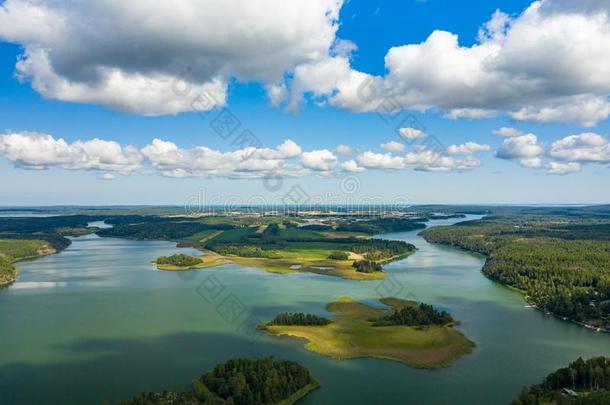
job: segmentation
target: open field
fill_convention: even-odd
[[[347,296],[327,305],[327,310],[336,316],[331,323],[323,326],[265,325],[259,326],[272,335],[302,338],[308,341],[306,349],[336,359],[348,359],[366,357],[371,357],[398,361],[417,368],[436,368],[446,366],[461,356],[472,351],[474,344],[460,332],[453,329],[453,325],[413,327],[407,326],[393,326],[373,327],[371,320],[385,315],[388,311],[357,302]],[[393,298],[381,301],[395,309],[414,303]]]

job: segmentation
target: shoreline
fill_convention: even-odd
[[[520,294],[524,302],[530,307],[546,315],[550,315],[559,320],[575,324],[593,332],[606,333],[610,333],[610,330],[602,327],[595,327],[586,323],[577,321],[571,318],[561,316],[552,312],[547,311],[541,308],[534,302],[530,300],[526,291],[494,279],[485,274],[484,269],[490,259],[489,255],[462,247],[451,243],[433,242],[427,240],[421,231],[420,236],[428,243],[452,247],[485,259],[485,262],[479,271],[482,273],[485,278],[503,287],[511,290]]]

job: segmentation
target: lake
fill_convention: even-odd
[[[384,237],[407,241],[419,247],[414,255],[384,267],[390,276],[383,281],[352,281],[314,274],[277,275],[229,264],[218,268],[173,273],[154,270],[151,260],[178,252],[197,254],[193,249],[176,248],[174,243],[120,240],[90,235],[74,239],[72,245],[62,253],[19,264],[18,282],[0,291],[0,404],[101,404],[106,400],[113,403],[143,391],[184,388],[201,373],[230,358],[272,356],[298,361],[310,370],[323,385],[299,404],[369,403],[505,404],[518,395],[523,386],[539,382],[546,374],[581,356],[610,355],[610,335],[597,333],[528,308],[521,295],[486,279],[480,271],[484,261],[481,257],[449,247],[428,244],[414,232],[389,234]],[[478,347],[448,367],[436,370],[417,370],[396,362],[371,359],[336,361],[304,350],[304,341],[267,336],[253,329],[256,323],[271,319],[279,311],[299,311],[325,314],[325,305],[343,294],[371,303],[383,296],[390,295],[426,302],[447,310],[463,324],[459,327]],[[433,221],[435,225],[450,224],[458,220]]]

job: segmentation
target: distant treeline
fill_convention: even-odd
[[[398,325],[415,326],[438,325],[446,325],[454,321],[450,314],[445,311],[438,311],[431,305],[420,303],[421,304],[401,308],[393,311],[391,314],[385,316],[374,320],[373,325],[376,326],[387,326]]]
[[[311,314],[299,313],[290,313],[287,312],[276,315],[274,319],[267,324],[272,325],[291,325],[314,326],[318,326],[330,324],[332,322],[328,319],[315,315]]]
[[[177,222],[178,218],[174,217],[165,217],[150,215],[119,215],[105,218],[105,222],[112,225],[127,225],[145,223]]]
[[[171,222],[162,221],[158,222],[149,222],[134,224],[121,224],[117,225],[112,228],[102,229],[97,232],[98,235],[104,237],[113,237],[126,238],[140,240],[178,240],[206,230],[217,230],[234,229],[235,225],[225,224],[205,224],[198,222]]]
[[[406,242],[397,240],[375,239],[362,239],[350,247],[353,252],[366,255],[367,260],[382,260],[391,258],[395,256],[401,256],[415,251],[416,250],[415,246]]]
[[[399,218],[378,218],[380,219],[361,221],[351,221],[340,224],[336,229],[337,231],[350,232],[358,232],[370,234],[410,231],[412,230],[423,229],[427,226],[423,222],[427,221],[427,219],[421,219],[415,220]]]
[[[168,404],[195,405],[202,404],[211,405],[255,405],[292,404],[305,394],[304,390],[317,388],[318,384],[307,369],[295,362],[270,358],[253,360],[245,359],[230,360],[225,363],[218,365],[211,371],[204,374],[193,382],[192,388],[178,392],[143,393],[136,397],[120,403],[122,405],[164,405]]]
[[[86,227],[88,223],[102,219],[103,217],[79,215],[71,215],[69,216],[32,217],[0,217],[0,232],[15,233],[51,233],[61,228],[73,228]]]
[[[560,369],[548,375],[541,384],[523,389],[517,400],[513,401],[513,405],[537,405],[545,403],[589,405],[598,405],[610,403],[610,358],[604,357],[597,357],[586,360],[580,358],[566,367]],[[577,397],[565,390],[567,389],[576,392]]]

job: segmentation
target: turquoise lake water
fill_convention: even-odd
[[[311,370],[322,386],[299,404],[375,403],[446,404],[506,404],[520,392],[522,386],[537,383],[548,373],[577,358],[610,354],[610,336],[593,332],[526,307],[521,295],[486,279],[480,272],[484,259],[453,248],[428,244],[414,232],[383,235],[415,244],[419,251],[404,260],[385,266],[389,276],[385,281],[351,281],[315,274],[276,275],[234,265],[177,273],[156,271],[150,262],[159,256],[180,252],[196,254],[193,249],[180,249],[167,242],[143,242],[88,236],[75,238],[72,245],[62,253],[17,264],[21,271],[15,284],[0,291],[0,404],[101,404],[106,400],[113,403],[144,391],[182,388],[201,373],[230,358],[272,356],[298,361]],[[430,303],[447,310],[463,324],[458,328],[477,344],[475,350],[448,367],[436,370],[417,370],[396,362],[371,359],[336,361],[304,350],[304,341],[263,335],[254,329],[255,324],[272,318],[279,311],[300,311],[325,314],[325,305],[343,294],[372,303],[381,296],[392,295]],[[454,221],[434,221],[434,225],[449,224]]]

